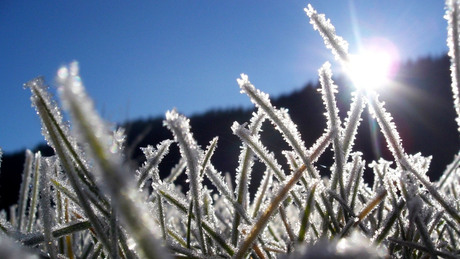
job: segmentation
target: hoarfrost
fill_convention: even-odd
[[[282,135],[285,140],[301,158],[304,164],[309,165],[311,164],[308,157],[304,142],[302,140],[295,123],[293,122],[285,109],[277,109],[273,107],[269,99],[268,94],[264,93],[258,89],[255,88],[250,82],[247,75],[241,73],[241,79],[236,79],[239,85],[242,93],[246,93],[254,104],[261,110],[263,111],[270,120],[274,126]],[[312,177],[318,177],[318,173],[316,171],[308,170],[312,174]]]
[[[243,141],[243,145],[241,146],[241,150],[238,161],[238,167],[236,170],[235,183],[236,181],[235,195],[237,195],[237,198],[245,209],[249,203],[249,195],[248,191],[251,178],[252,169],[254,162],[254,154],[250,148]],[[251,121],[249,125],[249,130],[252,135],[258,135],[261,129],[262,124],[266,117],[261,111],[252,114]]]
[[[347,114],[347,118],[345,119],[343,135],[343,141],[344,157],[347,158],[349,153],[352,149],[357,133],[358,128],[362,119],[361,115],[364,110],[365,106],[365,101],[361,92],[352,92],[352,102],[349,110]]]
[[[170,174],[164,180],[165,182],[170,183],[174,182],[177,177],[185,170],[186,166],[186,160],[183,158],[181,158],[179,162],[172,168]]]
[[[310,148],[307,152],[308,155],[312,163],[317,161],[319,157],[326,149],[329,145],[332,139],[334,134],[331,130],[327,132],[323,133],[323,135],[319,138],[317,140]]]
[[[158,169],[158,165],[169,152],[169,148],[172,143],[172,140],[164,140],[157,145],[156,148],[150,145],[144,148],[141,148],[146,158],[146,160],[142,166],[137,172],[138,180],[138,187],[142,189],[146,179],[149,175],[156,182],[160,180]]]
[[[460,161],[460,154],[458,153],[457,153],[454,158],[453,162],[448,165],[446,169],[443,173],[440,179],[437,183],[437,187],[441,189],[444,188],[454,181],[454,180],[459,178],[459,176],[458,172],[460,171],[459,167]]]
[[[323,102],[326,108],[327,112],[326,114],[327,118],[327,127],[328,127],[327,131],[332,131],[339,136],[341,136],[341,124],[340,119],[338,115],[338,111],[337,104],[335,98],[335,94],[338,93],[337,87],[334,83],[332,79],[331,65],[328,61],[320,68],[319,72],[321,87]]]
[[[69,122],[63,122],[63,118],[61,109],[58,106],[49,92],[48,87],[41,76],[36,78],[31,80],[24,85],[25,88],[29,88],[32,93],[31,99],[32,105],[36,110],[40,118],[42,126],[42,134],[45,138],[49,146],[56,150],[56,145],[64,144],[66,147],[65,151],[70,158],[77,159],[72,155],[73,151],[77,154],[79,161],[78,165],[86,168],[88,167],[86,163],[83,159],[84,156],[82,151],[77,144],[77,140],[70,134]],[[55,134],[63,143],[54,143],[53,139],[49,134]]]
[[[255,88],[244,73],[237,80],[242,92],[247,94],[257,109],[248,124],[233,123],[232,131],[243,141],[235,175],[236,185],[235,191],[210,161],[218,143],[215,137],[203,151],[194,138],[190,128],[189,119],[173,110],[167,112],[164,124],[172,133],[179,146],[182,157],[165,180],[160,181],[158,165],[167,153],[172,140],[165,140],[155,147],[151,146],[142,149],[147,160],[138,171],[138,186],[125,175],[123,151],[125,137],[122,128],[110,133],[109,126],[97,114],[90,99],[86,94],[79,73],[78,64],[75,62],[58,70],[59,93],[75,124],[71,135],[70,128],[41,78],[33,79],[25,85],[32,91],[32,103],[41,118],[43,134],[50,145],[55,149],[57,156],[44,159],[27,151],[19,204],[10,208],[11,223],[7,221],[5,212],[0,213],[0,231],[26,245],[32,245],[54,258],[64,257],[65,243],[60,237],[67,234],[72,240],[73,254],[80,257],[108,255],[116,257],[118,246],[127,258],[138,257],[129,249],[136,248],[141,257],[167,257],[152,233],[161,225],[164,242],[173,256],[186,256],[208,258],[260,256],[277,257],[279,253],[292,253],[294,239],[315,243],[307,249],[296,247],[292,258],[327,256],[381,258],[385,252],[366,241],[372,236],[373,243],[388,247],[392,255],[402,257],[406,255],[423,256],[425,252],[433,256],[454,257],[457,253],[460,217],[458,211],[460,192],[456,190],[460,176],[460,156],[456,156],[439,182],[433,185],[426,175],[432,158],[420,154],[406,155],[394,122],[375,92],[355,92],[344,124],[341,123],[335,98],[337,88],[333,82],[330,64],[326,63],[319,71],[327,120],[327,129],[311,148],[307,150],[299,132],[286,109],[273,107],[267,94]],[[368,165],[374,171],[374,183],[371,188],[363,180],[365,163],[360,152],[351,152],[365,104],[369,106],[383,133],[397,166],[381,159]],[[449,40],[455,111],[460,115],[458,83],[460,76],[459,17],[460,1],[446,0]],[[346,67],[348,59],[348,44],[335,33],[335,28],[325,16],[317,13],[310,4],[305,10],[311,22],[335,57]],[[278,159],[261,141],[261,124],[268,118],[292,149],[283,152],[292,173],[287,177]],[[332,141],[335,163],[328,168],[333,172],[332,181],[321,179],[313,164]],[[257,156],[267,167],[252,203],[248,191],[254,160]],[[185,196],[173,182],[185,169],[191,189]],[[213,193],[202,184],[204,174],[219,192]],[[125,224],[119,227],[114,213],[120,214]],[[98,190],[101,183],[109,193],[110,199]],[[306,201],[313,204],[303,220]],[[135,188],[144,185],[146,178],[153,188]],[[93,182],[93,171],[102,180]],[[83,145],[90,152],[84,153],[79,150]],[[303,176],[305,168],[311,177],[307,179]],[[334,188],[340,179],[340,193]],[[36,213],[36,201],[40,201],[40,210]],[[321,237],[330,239],[328,243],[321,241]],[[59,249],[59,255],[55,255],[54,249]],[[356,231],[349,236],[349,229]]]
[[[203,175],[208,168],[213,171],[216,171],[214,167],[211,162],[211,159],[213,155],[215,150],[217,147],[218,137],[214,137],[206,148],[205,152],[203,154],[202,159],[203,160],[199,161],[200,165],[200,177],[203,177]],[[222,180],[222,183],[226,183],[222,176],[221,182]],[[219,173],[220,176],[223,173]]]
[[[42,161],[42,157],[40,152],[37,152],[34,157],[33,162],[32,168],[33,168],[32,174],[33,176],[32,186],[32,190],[30,194],[30,199],[29,212],[28,210],[29,216],[26,231],[30,233],[33,229],[33,228],[36,223],[36,218],[37,214],[36,212],[38,208],[39,195],[40,181],[40,175],[42,170],[41,167]]]
[[[404,151],[398,131],[396,130],[396,126],[392,119],[392,116],[386,111],[384,107],[384,103],[379,101],[377,96],[375,95],[373,99],[374,100],[370,100],[370,106],[369,104],[370,111],[373,117],[376,118],[381,130],[384,135],[387,142],[387,146],[392,153],[398,164],[407,168],[408,165],[404,164],[405,160],[405,155]]]
[[[343,61],[348,61],[348,42],[341,37],[336,35],[335,28],[331,23],[329,19],[326,19],[325,14],[318,14],[316,10],[309,4],[304,10],[310,19],[310,23],[312,24],[314,29],[319,31],[320,34],[324,41],[326,47],[330,49],[335,57],[336,60]]]
[[[190,128],[189,119],[182,115],[178,114],[174,109],[166,113],[166,118],[163,124],[166,126],[172,131],[175,141],[179,144],[181,155],[187,159],[187,172],[190,183],[190,198],[194,204],[194,209],[199,235],[199,240],[201,248],[205,253],[206,248],[203,231],[201,226],[202,218],[202,210],[201,212],[202,204],[201,196],[202,184],[202,178],[200,174],[201,167],[198,161],[202,161],[203,156],[203,152],[198,145],[191,132]]]
[[[54,218],[52,213],[50,201],[51,196],[50,193],[50,187],[48,183],[49,181],[49,174],[54,166],[54,161],[50,158],[45,158],[44,161],[42,171],[40,175],[40,183],[41,189],[40,194],[40,211],[41,221],[43,222],[44,236],[45,245],[48,252],[51,258],[57,258],[57,253],[56,248],[52,241],[53,237],[51,231],[53,219]]]
[[[18,206],[18,223],[17,221],[18,230],[20,231],[24,230],[25,226],[25,222],[26,214],[27,203],[29,196],[31,178],[33,167],[32,169],[33,163],[33,153],[27,149],[25,153],[25,162],[22,177],[22,181],[20,187]]]
[[[264,145],[261,142],[258,136],[253,136],[249,130],[245,128],[245,126],[238,123],[234,122],[232,126],[232,132],[236,135],[251,148],[256,155],[266,164],[267,168],[273,170],[280,181],[284,181],[286,178],[284,171],[275,158],[274,154],[268,151]]]
[[[269,187],[270,186],[272,186],[272,172],[271,170],[267,170],[264,174],[257,191],[255,195],[254,201],[252,204],[252,216],[254,219],[261,210],[260,209],[261,205],[265,202],[266,199],[268,199],[268,195],[266,194]]]
[[[154,233],[155,225],[154,219],[144,216],[149,214],[145,207],[140,194],[136,190],[134,181],[131,180],[125,172],[126,168],[122,161],[122,157],[120,153],[112,153],[110,148],[113,142],[113,135],[109,132],[108,127],[96,112],[92,101],[87,95],[83,86],[79,73],[78,62],[73,62],[67,67],[62,67],[58,72],[57,81],[59,85],[59,92],[65,109],[69,111],[75,126],[75,132],[79,140],[83,143],[87,143],[87,148],[96,165],[95,170],[98,175],[105,181],[100,182],[112,196],[113,202],[119,212],[124,224],[130,229],[130,233],[138,243],[138,251],[144,256],[148,257],[157,254],[167,257],[168,256],[159,245]],[[100,238],[105,248],[110,250],[111,246],[102,225],[97,226],[98,221],[93,214],[90,218],[93,224],[96,224],[95,231]],[[80,201],[88,215],[93,213],[89,205],[84,203],[86,201],[83,193],[78,189]]]
[[[293,171],[297,169],[301,163],[301,162],[298,158],[295,152],[294,151],[290,151],[284,150],[282,153],[286,159],[290,170]]]
[[[206,175],[211,181],[217,189],[221,195],[231,202],[231,203],[236,205],[236,201],[225,183],[224,177],[213,168],[210,168],[206,170]]]
[[[451,84],[453,95],[454,103],[454,107],[456,111],[457,115],[456,119],[458,127],[458,131],[460,132],[460,95],[459,91],[460,69],[460,45],[459,41],[460,35],[459,31],[460,7],[459,8],[460,3],[455,0],[446,0],[446,12],[445,16],[444,16],[448,23],[448,28],[447,45],[449,49],[448,54],[451,59],[451,74],[452,84]]]
[[[126,138],[125,129],[121,127],[118,128],[112,132],[112,142],[111,149],[110,149],[112,153],[119,153],[121,154],[125,147],[124,145],[125,145]]]
[[[59,69],[57,79],[59,86],[58,90],[63,103],[64,108],[70,112],[75,126],[75,135],[80,139],[82,143],[86,143],[94,136],[96,140],[101,146],[99,151],[102,154],[94,154],[93,157],[102,156],[106,159],[110,160],[112,164],[120,164],[120,155],[118,152],[114,153],[110,152],[113,141],[114,143],[113,137],[107,125],[100,117],[95,110],[93,101],[88,97],[79,74],[78,62],[72,62],[68,67],[64,66]],[[95,152],[94,150],[90,149],[91,154]]]

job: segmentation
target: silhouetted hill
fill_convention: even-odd
[[[380,99],[386,101],[386,108],[392,115],[403,140],[403,145],[409,154],[420,152],[425,156],[434,155],[428,175],[434,180],[438,179],[441,173],[459,150],[459,140],[452,101],[449,58],[444,56],[439,58],[426,57],[402,65],[394,83],[380,90]],[[190,117],[193,134],[203,149],[215,136],[219,136],[218,147],[212,159],[214,165],[219,171],[228,172],[231,176],[235,175],[241,143],[237,137],[233,135],[230,127],[235,120],[241,123],[249,121],[253,109],[236,108],[225,110],[214,110]],[[288,108],[293,121],[297,124],[305,143],[309,146],[323,133],[326,124],[321,96],[317,90],[318,84],[308,84],[303,88],[292,93],[277,97],[272,97],[272,102],[275,106]],[[122,125],[127,131],[127,152],[137,166],[143,162],[143,155],[139,148],[149,145],[155,145],[165,139],[172,138],[172,134],[162,125],[163,118],[157,118],[134,120]],[[370,162],[381,157],[392,160],[382,136],[375,122],[370,118],[366,109],[363,115],[354,151],[361,151],[366,161]],[[24,158],[23,152],[13,154],[5,154],[1,165],[0,186],[0,208],[4,208],[16,202]],[[278,133],[266,122],[263,127],[262,142],[278,156],[281,162],[285,161],[280,155],[281,151],[288,148]],[[338,102],[342,120],[349,109],[352,88],[349,82],[340,78],[335,81],[339,87]],[[173,145],[170,152],[161,165],[162,173],[168,175],[170,168],[178,162],[178,148]],[[331,165],[331,152],[327,152],[319,161],[319,165]],[[53,151],[43,146],[36,147],[50,155]],[[260,180],[257,174],[253,174],[252,183]],[[185,177],[178,179],[179,183],[185,184]],[[323,174],[328,171],[320,166],[318,168]],[[263,170],[263,166],[259,165],[255,170]]]

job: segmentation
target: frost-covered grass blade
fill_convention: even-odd
[[[268,95],[255,87],[243,73],[237,81],[242,93],[247,95],[256,108],[249,122],[234,122],[230,129],[241,141],[241,151],[226,158],[238,161],[238,167],[229,172],[221,172],[213,163],[213,154],[221,151],[217,146],[218,137],[213,138],[204,150],[199,146],[192,133],[189,119],[174,110],[166,112],[164,124],[172,133],[174,140],[168,140],[142,148],[146,160],[137,170],[127,166],[134,147],[125,148],[125,136],[122,128],[112,131],[97,113],[83,86],[77,62],[58,70],[57,84],[64,109],[71,115],[71,125],[64,121],[61,109],[50,93],[42,78],[33,79],[25,85],[32,91],[31,101],[40,118],[44,137],[56,154],[50,157],[27,151],[17,205],[0,213],[0,257],[13,250],[25,256],[31,253],[47,258],[283,258],[315,258],[328,253],[349,258],[432,258],[440,257],[455,258],[460,257],[460,192],[460,155],[456,156],[438,182],[432,182],[426,175],[432,158],[418,154],[407,154],[395,123],[376,92],[359,90],[353,93],[349,110],[344,119],[340,116],[335,94],[341,86],[335,85],[330,64],[326,63],[319,71],[323,102],[326,111],[327,127],[313,145],[307,147],[297,126],[290,117],[287,109],[273,106]],[[355,148],[361,116],[366,105],[377,122],[393,156],[392,161],[364,161],[365,155]],[[448,39],[454,107],[459,115],[459,100],[458,81],[460,77],[459,16],[460,1],[447,0]],[[337,34],[331,22],[309,5],[305,10],[314,29],[318,31],[335,58],[345,67],[349,65],[348,43]],[[269,150],[261,128],[266,118],[290,147],[280,153]],[[162,163],[172,143],[179,144],[180,157],[168,173],[162,172]],[[316,168],[319,159],[332,142],[333,164],[319,164],[331,174],[320,176]],[[186,171],[190,191],[183,194],[176,185],[177,178]],[[363,179],[368,168],[374,175],[372,186]],[[146,136],[146,131],[133,141],[137,143]],[[250,193],[252,184],[258,188],[255,194]]]

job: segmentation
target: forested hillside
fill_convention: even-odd
[[[388,110],[393,116],[404,143],[405,150],[411,154],[419,152],[426,156],[434,155],[428,174],[432,180],[437,179],[447,164],[451,162],[459,144],[455,121],[455,112],[452,106],[452,96],[450,84],[449,60],[447,56],[437,58],[427,57],[402,64],[393,84],[379,90],[381,100],[386,101]],[[193,134],[201,146],[205,147],[215,136],[219,137],[217,151],[211,160],[219,171],[226,172],[233,177],[238,163],[237,155],[241,144],[240,140],[232,134],[230,127],[235,120],[241,123],[249,120],[253,109],[235,108],[226,110],[213,110],[199,114],[190,117]],[[281,96],[271,96],[274,106],[287,108],[293,120],[297,125],[308,147],[322,134],[325,127],[324,106],[320,95],[316,89],[320,86],[316,83],[308,83],[303,89]],[[144,157],[140,148],[149,145],[154,145],[167,138],[172,138],[171,132],[163,126],[163,117],[128,121],[121,126],[126,129],[127,139],[127,156],[132,163],[139,165]],[[0,184],[0,208],[5,208],[17,202],[17,198],[24,160],[24,151],[13,154],[4,154],[1,165]],[[369,119],[369,114],[365,112],[359,130],[359,136],[353,151],[362,151],[368,163],[381,157],[391,160],[391,156],[387,150],[386,145],[375,121]],[[262,135],[264,144],[278,156],[287,146],[279,134],[271,127],[264,127]],[[339,89],[337,100],[342,113],[350,109],[344,105],[350,103],[352,86],[339,77],[335,79]],[[175,145],[160,166],[162,174],[167,175],[172,166],[178,162],[178,149]],[[44,156],[52,154],[52,149],[40,143],[34,150],[41,150]],[[323,155],[319,163],[330,164],[332,151],[329,156]],[[252,182],[260,182],[260,176],[253,174]],[[263,89],[263,85],[253,82],[258,88]],[[259,171],[265,169],[260,165]],[[238,89],[235,81],[235,92]],[[185,177],[179,181],[185,182]],[[371,180],[369,174],[366,179]],[[321,171],[321,166],[317,167]]]

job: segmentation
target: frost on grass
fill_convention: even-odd
[[[448,23],[448,30],[447,45],[449,49],[448,55],[450,56],[451,64],[451,71],[452,87],[454,103],[454,107],[457,113],[457,117],[456,120],[458,125],[458,129],[460,133],[460,95],[459,91],[460,69],[460,36],[459,29],[460,9],[460,5],[458,1],[452,0],[446,0],[446,11],[445,18]]]
[[[63,151],[72,159],[76,162],[80,169],[85,170],[88,166],[83,158],[82,150],[77,144],[76,138],[70,134],[70,127],[68,122],[63,121],[62,109],[57,105],[48,89],[48,87],[45,83],[43,77],[38,77],[24,84],[24,87],[30,89],[32,93],[31,99],[32,105],[36,110],[42,125],[42,134],[49,145],[54,149],[59,148],[59,146],[64,146]]]
[[[181,115],[174,110],[166,112],[166,119],[163,124],[168,127],[172,131],[175,141],[179,144],[181,155],[186,158],[187,164],[187,169],[186,171],[190,185],[190,192],[189,199],[192,200],[194,212],[196,219],[200,245],[203,252],[206,253],[206,248],[202,226],[202,202],[201,198],[202,184],[202,178],[200,174],[200,168],[201,170],[200,162],[203,157],[203,152],[200,147],[199,147],[190,130],[189,120],[185,116]]]
[[[339,136],[341,135],[341,121],[338,115],[338,109],[337,104],[335,98],[335,94],[338,92],[337,87],[334,83],[332,79],[332,74],[330,62],[326,62],[319,71],[320,81],[321,86],[320,90],[322,94],[324,104],[326,108],[327,126],[328,127],[327,131],[332,131]]]
[[[232,126],[232,130],[234,134],[238,136],[245,144],[249,146],[252,150],[259,158],[262,161],[266,164],[267,168],[273,171],[277,177],[279,181],[284,181],[286,177],[284,171],[281,166],[275,158],[274,154],[268,151],[266,147],[261,142],[258,135],[251,135],[250,131],[242,125],[241,125],[236,122]]]
[[[74,62],[67,67],[62,67],[58,72],[58,79],[60,95],[64,106],[69,112],[75,125],[75,134],[82,143],[86,143],[86,147],[95,165],[94,169],[102,180],[99,180],[114,201],[115,209],[110,213],[119,213],[125,225],[129,230],[134,240],[136,240],[138,245],[136,249],[142,256],[153,258],[163,256],[167,256],[159,245],[154,233],[155,225],[153,218],[143,216],[138,218],[139,215],[146,215],[150,214],[146,206],[142,206],[143,202],[141,198],[141,194],[136,191],[135,185],[133,179],[128,177],[126,172],[127,168],[123,163],[120,152],[112,152],[113,136],[108,129],[106,124],[95,111],[92,100],[88,97],[85,90],[80,77],[78,63]],[[100,223],[96,230],[97,235],[101,237],[101,241],[106,249],[115,253],[113,250],[107,236],[102,228],[104,223]],[[98,224],[98,216],[94,215],[90,217],[92,222],[97,226]],[[92,215],[91,208],[86,204],[86,212]],[[85,199],[83,191],[80,195],[80,203]]]
[[[45,158],[42,172],[40,176],[40,184],[41,188],[40,193],[40,210],[39,214],[41,217],[41,221],[43,225],[44,231],[44,241],[47,247],[46,249],[51,258],[56,258],[57,256],[56,246],[52,245],[52,231],[53,213],[50,202],[51,194],[50,186],[48,184],[49,180],[49,176],[53,171],[54,164],[53,157]]]
[[[79,66],[77,62],[72,62],[68,67],[66,66],[60,68],[56,79],[59,85],[59,93],[63,103],[63,107],[70,112],[74,126],[74,133],[82,143],[88,142],[87,150],[93,153],[94,157],[99,156],[103,159],[108,160],[114,164],[120,164],[119,152],[111,147],[116,141],[110,131],[108,126],[100,117],[95,110],[93,102],[86,93],[79,72]]]
[[[249,122],[234,122],[230,129],[242,140],[240,152],[227,157],[238,162],[238,167],[224,175],[212,163],[213,154],[219,151],[215,136],[204,150],[198,144],[191,131],[189,119],[174,110],[167,112],[164,124],[172,133],[174,140],[167,140],[142,148],[147,161],[137,169],[129,168],[125,161],[125,136],[123,130],[110,131],[109,125],[100,118],[82,84],[77,62],[58,70],[59,91],[65,110],[71,114],[72,126],[63,120],[61,110],[40,77],[25,84],[32,92],[32,103],[41,119],[43,135],[57,155],[49,158],[27,151],[18,204],[0,213],[0,257],[95,258],[307,258],[350,258],[354,257],[385,258],[390,255],[396,258],[458,258],[460,254],[460,220],[459,209],[460,156],[456,156],[439,181],[433,184],[427,176],[431,159],[420,154],[406,154],[395,124],[375,92],[355,92],[346,119],[340,118],[334,96],[339,87],[334,84],[329,63],[320,69],[320,79],[328,123],[323,133],[312,146],[307,147],[286,109],[274,107],[266,94],[252,85],[244,74],[237,80],[241,90],[254,103],[256,110]],[[393,155],[393,161],[365,161],[362,153],[353,147],[365,104],[369,107],[381,130]],[[314,28],[318,31],[336,59],[347,61],[347,43],[337,35],[331,22],[309,5],[306,11]],[[459,1],[446,1],[448,23],[448,41],[452,66],[454,105],[458,112],[458,15]],[[267,118],[291,148],[278,154],[267,149],[260,126]],[[160,165],[173,142],[179,145],[181,157],[165,179],[160,179]],[[331,174],[322,178],[316,171],[317,161],[332,142],[335,160],[334,164],[322,165]],[[174,180],[185,171],[191,191],[184,194]],[[253,175],[260,175],[261,182],[252,183],[258,188],[254,195],[250,194],[249,185]],[[366,167],[373,171],[374,181],[371,186],[363,180]],[[210,180],[209,186],[203,182],[204,177]],[[256,167],[255,163],[262,163],[265,167]]]
[[[349,153],[353,146],[355,140],[358,127],[362,119],[361,115],[364,110],[365,106],[365,101],[362,92],[353,92],[352,95],[353,95],[352,102],[350,106],[350,109],[347,114],[347,118],[345,120],[343,134],[343,145],[344,157],[347,158]]]
[[[387,145],[389,149],[392,153],[398,164],[404,163],[406,155],[402,146],[402,142],[392,117],[386,110],[383,102],[379,101],[377,95],[369,102],[371,115],[376,119],[379,124],[381,130],[385,137],[387,141]],[[408,166],[403,164],[402,166]]]
[[[273,107],[267,94],[254,87],[250,82],[247,75],[241,73],[241,78],[237,79],[241,92],[247,94],[258,109],[266,114],[267,118],[271,121],[275,129],[281,133],[284,139],[292,148],[307,167],[309,175],[314,178],[319,176],[315,169],[311,166],[311,162],[307,155],[307,150],[295,123],[291,119],[286,109],[277,109]]]
[[[139,188],[143,188],[146,181],[150,176],[154,182],[158,182],[160,180],[159,171],[158,167],[163,158],[168,154],[170,145],[172,144],[172,140],[164,140],[156,146],[156,148],[150,145],[144,148],[141,148],[146,158],[146,160],[142,166],[137,172],[138,180],[138,184],[137,184]]]
[[[320,35],[321,35],[327,48],[331,50],[337,60],[342,61],[348,61],[348,42],[341,37],[336,35],[335,28],[332,24],[330,20],[326,18],[324,14],[318,14],[316,10],[310,4],[304,10],[310,19],[310,23],[312,24],[314,29],[319,31]]]

